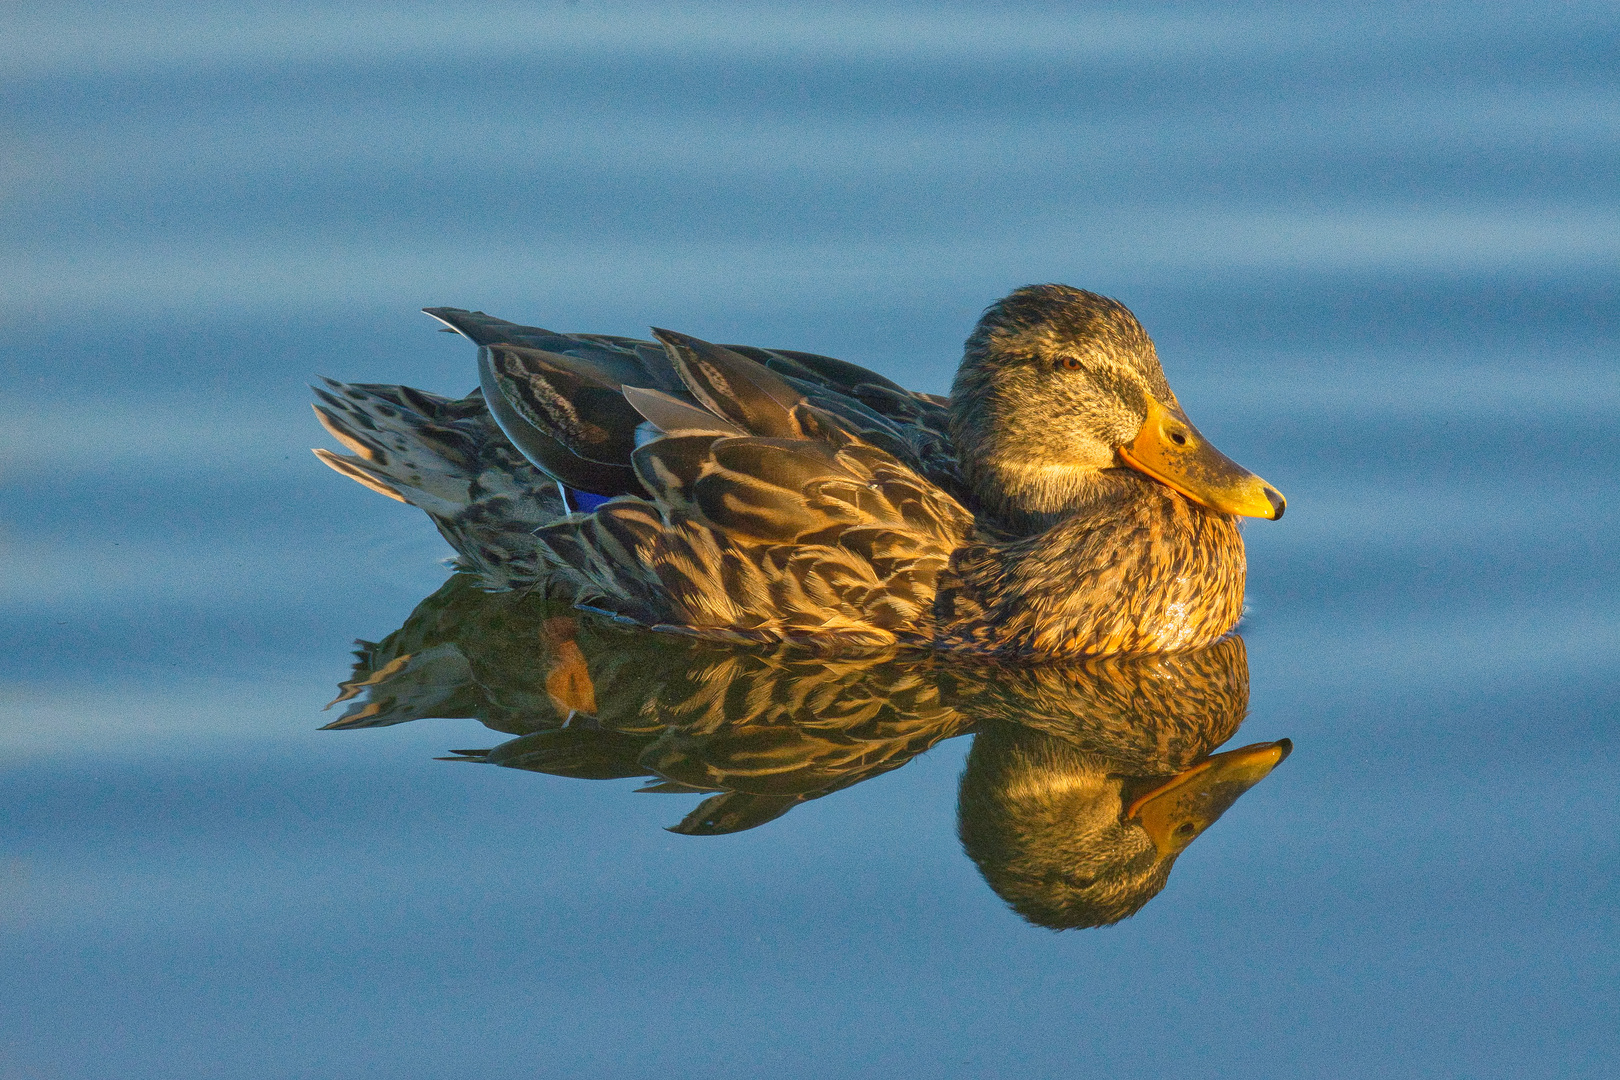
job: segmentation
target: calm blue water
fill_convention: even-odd
[[[1620,1046],[1619,797],[1620,517],[1620,22],[1610,5],[1106,6],[637,6],[574,4],[10,4],[0,15],[0,470],[5,715],[0,746],[0,1077],[913,1076],[1612,1076]],[[319,374],[465,393],[475,382],[470,348],[415,311],[450,304],[562,329],[641,335],[647,326],[837,355],[942,393],[978,310],[1014,285],[1059,280],[1119,296],[1153,333],[1173,387],[1204,433],[1289,495],[1287,519],[1248,527],[1250,715],[1236,742],[1292,738],[1295,754],[1182,855],[1164,893],[1118,927],[1055,934],[1024,923],[987,887],[956,841],[956,787],[971,738],[950,739],[902,768],[732,837],[666,833],[694,798],[433,758],[504,739],[471,719],[431,719],[377,730],[317,731],[355,639],[387,635],[444,580],[445,548],[424,517],[321,468],[304,383]]]

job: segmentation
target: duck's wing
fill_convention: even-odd
[[[510,441],[546,475],[572,488],[598,495],[644,494],[629,461],[642,416],[624,400],[619,388],[625,385],[652,387],[674,395],[685,393],[660,348],[652,343],[615,342],[530,327],[455,308],[429,308],[425,312],[479,345],[480,385],[494,419]]]
[[[637,623],[736,640],[883,645],[929,637],[936,580],[973,526],[972,517],[956,499],[886,447],[873,444],[841,416],[821,408],[793,382],[738,352],[672,332],[657,331],[689,395],[704,412],[746,435],[683,429],[663,431],[632,453],[632,465],[648,498],[612,500],[590,515],[569,518],[536,532],[548,563],[579,583],[580,603]]]
[[[949,431],[947,398],[910,390],[862,366],[831,357],[799,351],[729,345],[725,347],[749,357],[795,382],[817,406],[839,414],[859,427],[861,418],[880,417],[886,422],[880,431],[900,444],[896,451],[922,474],[960,499],[966,490],[959,471],[956,452]],[[859,412],[850,410],[851,403],[860,406]]]
[[[328,465],[378,490],[427,510],[470,568],[498,589],[561,576],[584,604],[637,623],[742,640],[813,640],[833,646],[928,638],[936,578],[973,527],[972,517],[925,463],[926,425],[908,425],[876,412],[856,395],[911,400],[924,412],[938,407],[857,368],[824,358],[756,350],[767,360],[671,331],[657,331],[657,344],[601,336],[561,335],[451,308],[431,313],[480,345],[484,387],[457,402],[404,388],[328,383],[316,412],[353,456],[317,451]],[[591,515],[570,515],[549,479],[611,499]]]
[[[782,393],[839,418],[842,424],[864,440],[882,447],[958,497],[963,491],[947,429],[943,399],[912,392],[860,366],[810,353],[713,344],[661,330],[658,343],[608,335],[562,334],[455,308],[428,308],[425,312],[479,345],[480,382],[501,430],[544,472],[567,485],[599,495],[646,494],[629,460],[637,444],[648,437],[642,413],[621,398],[621,387],[651,390],[693,407],[714,410],[690,376],[690,364],[708,365],[716,353],[724,354],[722,369],[739,358],[775,377],[768,380]]]

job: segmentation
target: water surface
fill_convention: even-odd
[[[585,3],[511,6],[166,4],[120,14],[50,3],[5,12],[0,213],[3,353],[5,725],[0,726],[0,1077],[899,1075],[1603,1076],[1616,1055],[1617,522],[1620,35],[1606,5],[1362,5],[1339,13],[1192,5],[1065,11],[1022,5],[658,9]],[[956,837],[959,781],[978,733],[941,738],[895,767],[728,836],[668,833],[707,794],[634,794],[642,778],[589,780],[438,758],[503,742],[468,709],[372,730],[318,731],[357,638],[380,641],[446,582],[445,548],[424,517],[322,469],[304,383],[321,374],[464,394],[475,383],[470,349],[414,311],[453,304],[560,329],[642,335],[650,323],[706,337],[830,353],[942,393],[978,310],[1017,284],[1055,279],[1120,297],[1154,334],[1171,383],[1201,431],[1290,496],[1286,519],[1248,527],[1247,718],[1222,748],[1290,738],[1295,752],[1179,855],[1164,891],[1118,926],[1053,933],[1024,920],[990,887]]]

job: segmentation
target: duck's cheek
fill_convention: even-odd
[[[1061,471],[1095,473],[1117,465],[1117,456],[1112,445],[1089,433],[1078,433],[1054,424],[1046,431],[1025,441],[1026,459],[1032,466],[1049,468]]]

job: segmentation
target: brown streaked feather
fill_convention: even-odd
[[[752,405],[766,409],[758,418],[763,427],[740,424],[755,434],[779,434],[768,399],[790,408],[801,399],[838,418],[839,425],[894,454],[960,499],[965,496],[949,444],[943,399],[912,392],[861,366],[812,353],[715,344],[669,332],[680,348],[709,357],[698,366],[712,373],[695,372],[698,382],[723,397],[743,396],[715,413],[734,421]],[[697,406],[699,401],[680,365],[673,361],[669,347],[638,339],[598,334],[563,334],[453,308],[431,308],[423,310],[482,346],[517,345],[565,356],[588,369],[602,385],[652,388]],[[602,494],[612,494],[596,473],[577,485],[562,473],[551,473],[563,482]],[[572,463],[547,454],[541,467],[567,470]]]
[[[356,455],[321,454],[337,470],[428,510],[463,560],[496,588],[561,576],[582,604],[637,623],[733,641],[808,641],[829,648],[911,643],[1002,655],[1039,656],[1186,648],[1236,621],[1242,586],[1241,542],[1232,523],[1131,474],[1118,478],[1127,487],[1117,511],[1069,522],[1055,536],[1002,544],[973,540],[973,517],[954,499],[891,455],[844,435],[839,446],[819,441],[685,435],[660,438],[635,451],[635,464],[654,500],[617,499],[593,514],[563,518],[561,504],[536,472],[497,432],[477,395],[459,402],[393,389],[330,385],[322,394],[321,419]],[[1055,592],[1039,585],[1064,576],[1071,587]]]
[[[680,433],[656,440],[638,449],[632,458],[639,478],[659,506],[678,511],[691,508],[690,490],[711,465],[713,444],[726,436]]]
[[[590,462],[628,468],[635,445],[635,430],[644,418],[624,397],[617,384],[605,383],[593,370],[560,354],[513,346],[488,346],[491,366],[500,392],[525,420],[563,445],[571,453]]]
[[[1240,534],[1233,519],[1206,509],[1137,474],[1116,470],[1111,480],[1118,490],[1112,503],[1065,520],[1048,532],[1010,543],[966,545],[956,553],[936,607],[945,647],[1023,656],[1084,652],[1093,654],[1159,652],[1199,647],[1217,639],[1236,623],[1241,612],[1245,565]],[[1060,591],[1038,585],[1059,576],[1070,586]]]
[[[575,453],[557,436],[531,421],[537,410],[530,409],[528,417],[516,407],[501,387],[490,348],[480,346],[478,364],[481,387],[493,418],[500,430],[523,455],[546,475],[558,482],[583,491],[608,496],[640,490],[632,471],[622,465],[595,461]]]
[[[793,409],[804,397],[785,380],[759,363],[729,349],[677,332],[654,328],[654,334],[664,345],[672,364],[690,393],[708,410],[757,435],[791,438],[802,434],[793,418]]]
[[[727,639],[792,640],[814,635],[821,643],[880,645],[930,634],[934,582],[972,529],[971,515],[947,495],[877,448],[849,442],[842,448],[809,440],[675,436],[654,441],[636,451],[637,466],[655,497],[658,527],[635,499],[607,505],[585,519],[567,519],[536,533],[557,572],[576,578],[597,606],[620,615]],[[598,530],[632,514],[643,517],[633,558],[621,551],[605,559],[585,552],[603,547]]]
[[[812,404],[835,414],[864,440],[883,447],[964,502],[967,494],[958,467],[950,433],[947,398],[908,390],[867,368],[834,358],[791,350],[750,348],[728,344],[730,350],[744,354],[790,379]]]
[[[1139,475],[1099,466],[1088,472],[1083,498],[1039,521],[1043,501],[976,519],[960,471],[946,401],[905,389],[860,367],[813,354],[716,344],[658,329],[659,344],[608,335],[563,334],[442,307],[429,313],[480,344],[484,398],[455,403],[401,388],[331,386],[318,407],[322,422],[354,455],[321,452],[326,463],[380,492],[424,507],[472,567],[498,587],[543,583],[583,605],[635,623],[730,641],[808,641],[826,647],[910,645],[1025,657],[1186,648],[1213,640],[1232,626],[1241,608],[1243,556],[1234,523]],[[566,515],[542,478],[616,499],[588,514]],[[1145,335],[1116,303],[1106,327],[1133,326],[1137,381],[1159,370]],[[1073,434],[1050,408],[1038,416],[1055,439]],[[1110,382],[1119,420],[1140,403]],[[998,373],[1029,362],[1016,357],[980,360]],[[1049,289],[1025,293],[1084,299],[1091,294]]]

